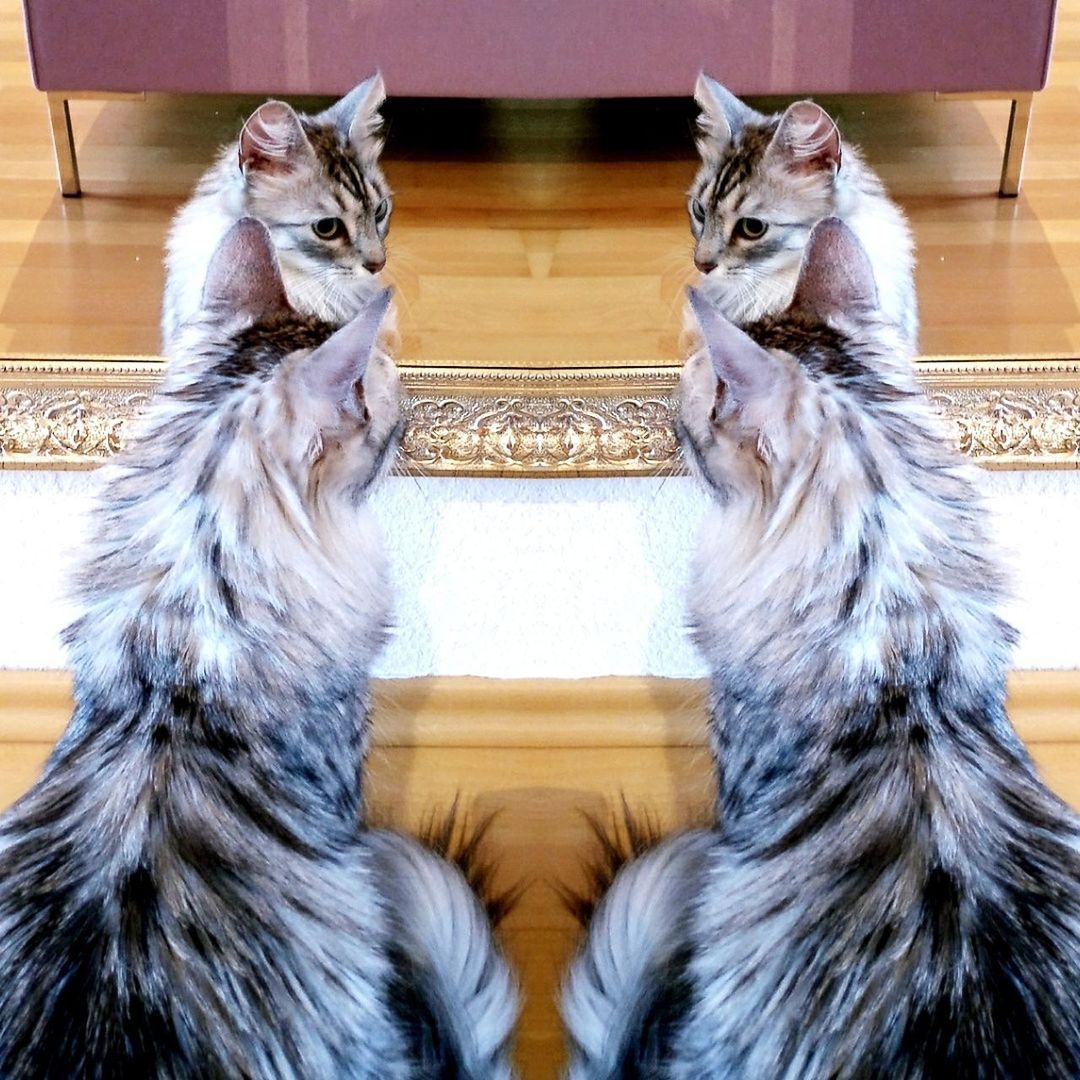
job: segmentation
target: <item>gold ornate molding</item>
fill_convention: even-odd
[[[487,475],[611,475],[668,473],[679,466],[679,448],[673,425],[675,410],[672,394],[678,378],[678,369],[643,369],[456,371],[449,369],[405,369],[404,376],[408,422],[402,446],[404,467],[428,474]]]
[[[163,364],[151,358],[133,358],[130,362],[110,360],[73,361],[61,358],[48,357],[29,360],[0,359],[0,468],[49,469],[82,469],[95,467],[122,449],[124,428],[147,402],[161,379]]]
[[[407,424],[399,468],[425,475],[538,476],[659,475],[682,470],[674,431],[676,367],[558,370],[412,368],[403,370]],[[959,449],[990,468],[1080,468],[1080,359],[1032,357],[1005,360],[976,357],[948,360],[929,358],[918,362],[919,376],[931,399],[953,426]],[[90,469],[121,449],[125,427],[143,406],[161,377],[162,364],[153,358],[71,360],[45,357],[29,359],[0,359],[0,468]]]

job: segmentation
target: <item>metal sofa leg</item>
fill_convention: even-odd
[[[61,194],[66,197],[76,197],[81,195],[81,191],[75,147],[70,119],[69,102],[67,98],[58,93],[48,92],[47,97],[56,166]]]
[[[1012,99],[999,191],[1001,197],[1014,197],[1019,194],[1030,125],[1034,93],[1026,92],[1018,95]]]

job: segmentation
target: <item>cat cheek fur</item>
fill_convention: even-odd
[[[684,364],[678,387],[679,411],[679,421],[681,428],[699,451],[704,449],[713,439],[708,418],[715,396],[717,380],[705,349],[699,347]]]
[[[359,495],[373,485],[392,462],[403,423],[400,408],[400,378],[396,366],[386,354],[376,347],[369,361],[361,385],[362,398],[355,411],[327,403],[311,406],[304,431],[311,431],[322,446],[322,483],[339,488],[353,488]],[[298,443],[290,452],[303,472],[304,448]]]

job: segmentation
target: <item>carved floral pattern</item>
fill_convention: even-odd
[[[406,404],[408,423],[401,450],[406,463],[422,472],[463,471],[601,472],[651,471],[670,466],[679,453],[673,427],[673,403],[669,397],[633,399],[554,395],[550,398],[519,396],[441,399],[413,398]]]
[[[402,470],[432,474],[506,475],[655,474],[682,468],[674,428],[675,369],[561,372],[456,372],[407,369],[404,376],[407,425],[400,456]],[[0,365],[0,467],[80,468],[98,464],[122,448],[125,429],[144,406],[161,369],[155,365],[128,367],[118,363],[62,367],[29,363]],[[1080,467],[1080,369],[1071,362],[1041,367],[1019,364],[927,365],[923,374],[931,400],[954,430],[959,450],[985,464],[1000,467]]]
[[[931,393],[931,400],[956,428],[958,446],[961,452],[978,459],[1014,456],[1073,466],[1080,464],[1080,390],[1051,388],[1032,390],[993,389],[973,390],[957,389],[944,393]]]
[[[26,464],[85,459],[89,464],[111,457],[121,449],[124,427],[148,401],[149,395],[144,391],[119,391],[107,388],[49,390],[6,388],[0,386],[0,463],[9,467],[26,459]]]

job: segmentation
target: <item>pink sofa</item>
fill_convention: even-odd
[[[66,98],[78,92],[159,91],[169,92],[340,93],[371,69],[380,68],[393,95],[525,98],[685,96],[702,68],[740,94],[777,94],[934,91],[1000,94],[1014,99],[1012,154],[1021,157],[1031,94],[1046,83],[1056,0],[680,0],[341,0],[188,0],[184,3],[150,4],[143,0],[23,0],[34,82],[51,95],[59,155],[65,153]]]

